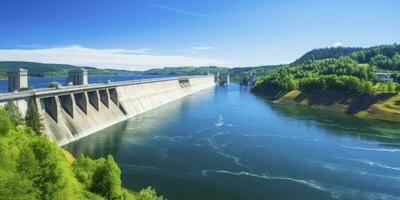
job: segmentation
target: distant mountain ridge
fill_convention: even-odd
[[[7,72],[13,69],[22,68],[28,70],[29,76],[66,76],[69,69],[81,68],[80,66],[76,66],[65,64],[52,64],[33,62],[9,61],[0,61],[0,78],[4,80],[7,76]],[[137,73],[133,71],[124,70],[106,69],[101,69],[93,67],[85,67],[83,68],[87,69],[90,75],[114,75],[128,73]]]
[[[292,64],[300,64],[308,61],[328,59],[337,58],[345,56],[349,56],[355,60],[361,63],[369,63],[373,57],[380,55],[385,56],[380,58],[384,60],[389,59],[393,59],[396,55],[400,53],[400,45],[395,43],[393,44],[388,44],[370,47],[366,48],[356,47],[331,47],[314,49],[306,53],[302,56],[293,62]],[[390,68],[390,66],[377,66],[383,68]],[[385,63],[386,65],[390,65],[392,63]]]
[[[263,74],[267,70],[269,70],[278,67],[278,66],[270,66],[248,67],[239,67],[233,68],[210,66],[202,66],[196,67],[192,66],[176,67],[172,67],[156,68],[143,71],[116,70],[112,69],[101,69],[93,67],[84,66],[84,68],[88,70],[89,75],[112,75],[125,74],[158,75],[175,75],[179,76],[186,75],[203,75],[208,73],[217,74],[217,73],[224,74],[230,74],[233,76],[237,76],[241,74],[248,74],[251,72],[254,74]],[[7,79],[7,72],[13,69],[20,68],[27,69],[30,76],[66,76],[69,69],[82,68],[79,66],[64,64],[52,64],[33,62],[7,61],[0,61],[0,79]]]
[[[330,47],[326,48],[322,48],[314,49],[308,52],[299,58],[293,63],[296,64],[302,63],[308,60],[318,60],[332,58],[338,58],[342,56],[348,56],[352,53],[359,51],[364,50],[364,48],[356,47]]]

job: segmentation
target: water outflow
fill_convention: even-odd
[[[214,80],[214,76],[204,76],[178,80],[159,81],[137,84],[116,86],[117,88],[90,91],[79,93],[69,94],[56,97],[40,99],[38,102],[38,107],[41,112],[45,126],[46,132],[51,139],[61,145],[63,145],[96,132],[138,114],[201,90],[215,86]]]

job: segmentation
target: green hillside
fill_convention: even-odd
[[[269,71],[262,76],[258,77],[256,84],[252,91],[268,96],[278,102],[286,103],[290,102],[302,105],[333,109],[342,108],[340,110],[366,118],[379,120],[400,122],[398,104],[398,95],[400,91],[399,77],[400,63],[400,45],[395,44],[391,45],[384,45],[363,49],[350,53],[353,49],[344,50],[340,53],[333,53],[328,51],[336,51],[339,49],[326,49],[326,51],[320,51],[327,53],[320,59],[311,58],[307,60],[303,58],[294,63]],[[382,71],[390,72],[394,81],[388,81],[377,77],[375,73]],[[314,51],[307,55],[315,54],[318,51]],[[346,56],[335,57],[341,54]]]
[[[345,47],[327,48],[315,49],[308,52],[295,61],[293,64],[300,64],[316,60],[330,59],[348,56],[359,63],[364,63],[372,65],[370,66],[375,66],[381,69],[388,70],[400,70],[400,44],[392,44],[390,45],[384,45],[376,46],[368,48],[359,48]]]
[[[347,56],[354,52],[363,50],[363,48],[343,47],[331,47],[329,48],[321,48],[312,50],[308,52],[295,61],[294,63],[299,64],[297,63],[302,63],[309,60],[318,60],[330,58],[337,58],[343,56]]]

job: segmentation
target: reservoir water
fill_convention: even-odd
[[[226,199],[233,200],[246,199],[250,200],[271,199],[277,200],[284,199],[400,199],[400,126],[396,125],[366,121],[352,116],[334,112],[287,105],[277,105],[249,92],[249,88],[236,85],[225,87],[218,87],[202,91],[139,115],[75,142],[63,146],[76,156],[83,154],[96,158],[112,154],[121,168],[123,186],[136,191],[149,186],[154,187],[158,193],[170,200],[209,200]]]

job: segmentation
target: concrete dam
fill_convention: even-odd
[[[45,132],[50,139],[61,145],[63,145],[86,136],[124,120],[182,97],[186,96],[204,89],[210,88],[215,86],[215,80],[213,75],[206,75],[202,76],[193,76],[166,78],[160,78],[128,81],[85,85],[79,85],[57,88],[38,89],[29,91],[22,92],[8,93],[0,95],[0,105],[4,105],[13,99],[24,116],[26,113],[29,101],[34,101],[42,118],[45,128]]]

